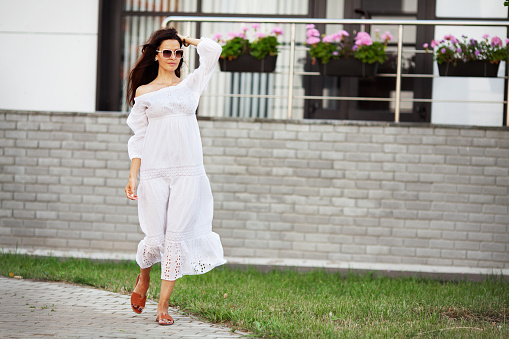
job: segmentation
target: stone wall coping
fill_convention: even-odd
[[[459,125],[437,124],[428,123],[406,122],[371,121],[351,120],[340,120],[304,119],[300,120],[294,119],[276,119],[254,118],[220,117],[208,117],[198,116],[198,120],[204,121],[233,122],[271,123],[295,124],[318,125],[351,126],[364,126],[387,127],[418,128],[430,128],[476,130],[490,130],[509,131],[509,126],[479,126]],[[114,115],[125,117],[129,114],[127,112],[109,111],[83,112],[47,111],[32,111],[10,110],[4,110],[0,109],[0,114],[6,113],[10,114],[15,113],[30,114],[53,115],[64,116],[62,115],[73,116],[84,116],[111,117]]]

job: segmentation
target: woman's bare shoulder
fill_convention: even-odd
[[[159,89],[156,85],[150,83],[148,84],[139,86],[136,90],[135,94],[135,98],[136,97],[155,91]]]

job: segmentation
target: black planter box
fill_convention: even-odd
[[[360,61],[356,59],[330,59],[327,64],[322,64],[320,60],[318,60],[318,64],[319,70],[322,75],[335,76],[365,77],[372,77],[376,75],[378,67],[378,63],[368,64]]]
[[[277,56],[268,56],[262,59],[257,59],[250,55],[242,55],[233,60],[221,59],[219,61],[221,71],[228,72],[258,72],[269,73],[275,71]]]
[[[497,75],[500,63],[493,64],[487,61],[477,61],[463,62],[459,61],[455,66],[451,63],[443,63],[438,65],[439,71],[439,76],[448,76],[471,77],[497,77]]]

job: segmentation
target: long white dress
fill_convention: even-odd
[[[141,158],[140,179],[138,189],[138,215],[141,228],[145,235],[139,244],[136,259],[141,268],[147,268],[159,261],[162,265],[161,279],[173,281],[185,275],[202,274],[226,262],[223,257],[223,249],[218,235],[212,231],[213,199],[209,181],[204,170],[201,138],[195,113],[197,108],[200,96],[206,87],[216,67],[221,50],[221,46],[209,38],[202,38],[197,47],[201,65],[177,85],[168,87],[137,97],[126,122],[135,134],[128,140],[128,150],[130,159]]]

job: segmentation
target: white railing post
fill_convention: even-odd
[[[401,78],[402,65],[403,33],[403,25],[398,25],[398,42],[397,63],[396,82],[395,105],[395,116],[394,121],[399,123],[400,119],[400,115],[401,95],[401,84],[402,76]]]
[[[293,100],[293,89],[294,75],[295,53],[295,44],[296,24],[292,22],[291,26],[290,49],[290,63],[289,68],[288,89],[287,118],[292,120]]]
[[[505,120],[506,126],[509,126],[509,60],[506,60],[506,72],[508,73],[507,84],[507,89],[506,108],[506,122]]]

